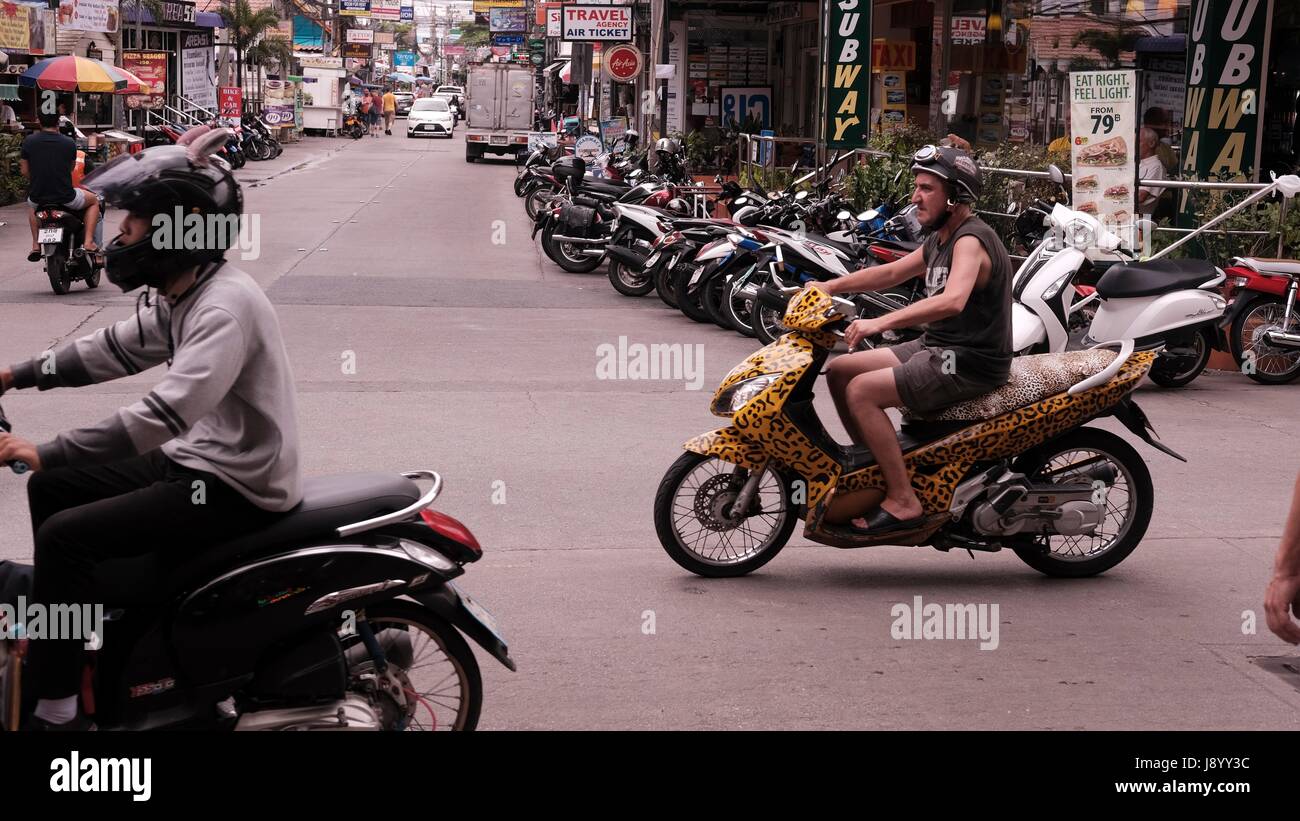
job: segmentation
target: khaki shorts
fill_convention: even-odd
[[[925,416],[948,406],[991,392],[1004,383],[992,384],[984,380],[976,380],[965,377],[948,362],[956,362],[952,356],[945,358],[942,349],[928,346],[919,338],[889,348],[902,364],[893,368],[897,391],[904,405],[918,415]]]

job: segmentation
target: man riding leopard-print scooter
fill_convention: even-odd
[[[925,274],[926,298],[878,318],[856,320],[844,333],[851,352],[859,341],[895,329],[923,326],[924,336],[909,343],[839,356],[828,368],[827,377],[839,416],[854,442],[870,449],[879,464],[888,489],[880,507],[852,523],[855,528],[873,535],[909,530],[921,520],[923,509],[911,483],[894,427],[884,409],[905,406],[921,416],[989,392],[1008,382],[1012,357],[1011,260],[998,235],[973,212],[981,190],[980,169],[971,156],[960,148],[925,146],[912,158],[915,183],[912,199],[918,220],[930,233],[921,247],[899,260],[858,271],[840,279],[813,284],[830,294],[879,291]]]

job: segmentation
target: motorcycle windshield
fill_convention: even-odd
[[[129,191],[138,186],[141,180],[150,178],[166,170],[188,165],[187,148],[182,145],[165,145],[152,147],[145,151],[120,156],[103,165],[85,177],[81,186],[94,192],[112,204],[122,200]]]

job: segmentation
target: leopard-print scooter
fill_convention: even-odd
[[[1050,576],[1091,576],[1115,566],[1138,545],[1148,526],[1153,506],[1152,480],[1143,459],[1124,439],[1085,423],[1112,415],[1149,444],[1179,459],[1184,458],[1152,438],[1146,417],[1129,396],[1154,361],[1155,352],[1134,352],[1132,341],[1082,351],[1015,358],[1009,383],[991,393],[944,409],[928,420],[906,415],[899,437],[915,490],[927,514],[916,530],[868,539],[839,524],[880,504],[886,484],[869,450],[837,444],[823,427],[813,406],[813,385],[847,323],[858,316],[855,304],[808,288],[792,299],[783,321],[792,331],[748,358],[727,376],[713,398],[712,413],[730,419],[730,425],[692,439],[662,480],[655,501],[655,528],[665,550],[680,566],[706,577],[745,575],[770,561],[788,541],[798,520],[805,520],[804,537],[841,548],[891,544],[996,551],[1009,546],[1029,565]]]

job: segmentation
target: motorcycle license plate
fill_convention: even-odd
[[[647,269],[654,267],[660,259],[661,255],[659,252],[655,252],[645,261],[644,267]]]
[[[447,586],[456,592],[464,609],[471,616],[485,628],[504,646],[509,646],[494,617],[481,605],[452,582],[447,582]]]
[[[694,286],[698,281],[702,275],[705,266],[696,266],[695,270],[688,284],[688,287]]]
[[[40,228],[38,232],[38,244],[58,243],[63,241],[63,228],[58,227],[52,228]]]
[[[504,145],[508,144],[508,137],[504,135],[499,136],[493,134],[490,138],[490,145]]]

